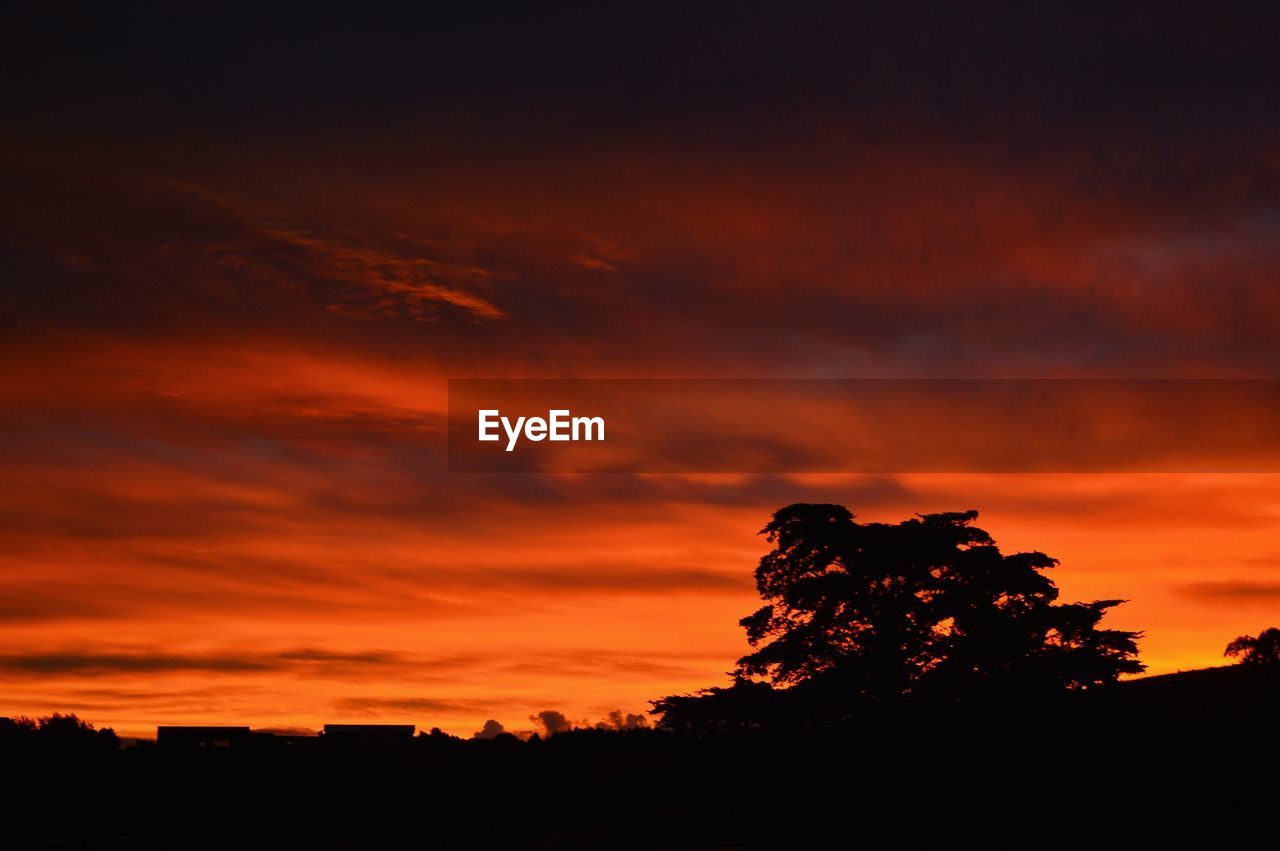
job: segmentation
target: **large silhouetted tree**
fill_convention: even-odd
[[[1280,669],[1280,629],[1272,627],[1264,630],[1256,636],[1244,635],[1238,637],[1229,643],[1224,652],[1225,656],[1239,657],[1241,664],[1256,666],[1274,666]]]
[[[767,684],[775,698],[800,702],[826,717],[839,717],[868,700],[912,696],[952,699],[1011,692],[1049,692],[1102,686],[1145,667],[1136,659],[1138,633],[1097,627],[1102,617],[1119,599],[1059,605],[1056,585],[1042,572],[1058,563],[1040,552],[1002,554],[989,534],[973,525],[977,511],[924,515],[896,524],[858,523],[843,505],[797,504],[777,511],[762,532],[774,546],[755,570],[756,587],[767,604],[741,622],[755,651],[739,660],[732,688],[709,689],[696,696],[672,696],[654,703],[668,727],[706,726],[703,716],[760,710],[766,695],[749,684]]]

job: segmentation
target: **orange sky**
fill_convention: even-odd
[[[721,682],[746,647],[736,620],[756,608],[750,573],[766,545],[755,534],[773,510],[796,500],[845,503],[860,519],[896,521],[917,512],[975,509],[1004,550],[1038,549],[1058,558],[1064,600],[1125,597],[1108,625],[1143,630],[1142,657],[1153,673],[1217,663],[1235,636],[1280,620],[1280,475],[511,475],[448,474],[443,432],[448,378],[1274,377],[1279,299],[1275,131],[1257,132],[1247,106],[1267,89],[1207,73],[1195,87],[1161,83],[1129,65],[1078,90],[1038,64],[1034,39],[1019,58],[1049,89],[1020,89],[965,50],[959,79],[866,51],[856,60],[895,74],[809,75],[810,67],[789,65],[794,78],[764,86],[753,63],[679,41],[693,91],[597,54],[609,87],[588,74],[530,71],[528,80],[468,65],[466,85],[418,88],[399,64],[379,88],[385,100],[254,75],[294,61],[248,53],[212,77],[216,84],[175,93],[148,68],[92,100],[31,55],[55,98],[15,100],[0,147],[0,245],[8,281],[0,297],[0,715],[72,711],[124,734],[149,736],[157,723],[314,728],[326,722],[413,723],[468,735],[494,717],[513,731],[552,708],[582,722],[647,709],[649,699]],[[876,94],[848,95],[850,80],[876,80]],[[354,50],[401,62],[376,40]],[[842,45],[824,47],[821,63],[845,62]]]

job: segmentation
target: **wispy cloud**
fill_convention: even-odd
[[[452,307],[479,320],[501,320],[506,314],[491,301],[475,291],[493,283],[497,275],[493,270],[474,263],[462,263],[430,257],[425,252],[426,241],[384,236],[381,245],[374,245],[369,238],[350,231],[326,230],[291,217],[258,211],[246,204],[232,202],[205,189],[186,185],[180,187],[193,198],[213,206],[233,225],[226,236],[200,246],[222,267],[240,271],[287,288],[319,290],[330,298],[325,307],[336,314],[358,318],[384,318],[401,313],[423,321],[435,318],[440,307]]]
[[[1273,605],[1280,601],[1280,582],[1274,582],[1239,580],[1188,583],[1180,589],[1187,595],[1203,602],[1227,605],[1240,604],[1260,604]]]
[[[309,648],[300,648],[269,653],[237,652],[233,653],[177,653],[154,649],[102,650],[0,654],[0,674],[60,677],[88,677],[133,674],[153,675],[193,672],[207,674],[250,674],[269,673],[340,678],[371,669],[403,666],[404,658],[395,653],[380,651],[348,653]]]

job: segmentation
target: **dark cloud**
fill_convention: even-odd
[[[648,716],[640,713],[625,713],[621,710],[611,710],[604,719],[596,723],[595,727],[599,729],[620,730],[643,729],[651,725]]]
[[[75,711],[117,716],[144,713],[151,715],[187,714],[196,718],[217,711],[221,701],[225,699],[228,683],[226,677],[218,677],[217,685],[196,689],[166,688],[152,680],[147,688],[109,688],[60,687],[58,678],[39,676],[22,683],[11,677],[5,677],[9,701],[28,707],[36,714],[48,714],[55,711]],[[259,691],[238,682],[234,689],[240,696],[255,699],[262,697]],[[69,675],[68,679],[75,682],[79,675]],[[94,678],[93,682],[102,682],[101,678]]]
[[[541,735],[550,736],[573,729],[574,725],[562,712],[555,710],[543,710],[530,716],[529,720],[541,726]]]
[[[650,725],[649,719],[644,714],[623,712],[622,710],[613,710],[607,713],[604,718],[596,722],[571,720],[566,714],[558,710],[542,710],[528,718],[538,726],[537,732],[545,737],[576,729],[593,729],[618,731],[636,729],[644,729]]]
[[[355,653],[333,652],[310,647],[271,653],[221,653],[185,654],[151,650],[20,653],[0,655],[0,673],[11,676],[76,677],[130,675],[162,675],[184,672],[237,675],[266,673],[329,677],[345,677],[375,669],[404,666],[406,660],[399,654],[377,651]]]
[[[0,219],[23,239],[0,243],[29,272],[11,298],[28,320],[57,318],[60,322],[158,332],[177,318],[194,325],[230,328],[231,321],[259,326],[265,310],[269,316],[324,327],[326,314],[349,319],[389,319],[499,321],[504,313],[485,296],[502,274],[479,264],[465,239],[439,240],[307,221],[303,218],[258,208],[179,181],[137,175],[131,179],[86,176],[73,166],[58,167],[0,160],[0,173],[9,176],[1,193]],[[165,291],[176,274],[186,281],[181,300]],[[77,198],[74,212],[63,214],[71,197]]]
[[[472,736],[473,739],[490,740],[507,732],[503,724],[493,719],[488,719],[480,730],[475,732]]]
[[[1201,602],[1223,605],[1247,605],[1251,604],[1272,605],[1280,601],[1280,582],[1267,582],[1236,580],[1192,583],[1184,585],[1181,589],[1184,593]]]
[[[554,145],[590,150],[582,141],[646,133],[659,126],[686,143],[712,135],[729,149],[778,142],[813,114],[862,119],[870,136],[904,124],[954,135],[1008,136],[1007,154],[1091,132],[1110,139],[1138,127],[1178,140],[1211,141],[1268,125],[1279,64],[1265,35],[1276,28],[1274,11],[1246,3],[1214,10],[1149,2],[1107,4],[994,2],[977,8],[889,3],[812,5],[801,15],[783,4],[736,6],[729,15],[716,4],[626,4],[592,8],[509,7],[499,13],[463,6],[360,15],[282,9],[259,14],[250,30],[234,11],[196,15],[186,8],[105,11],[91,4],[54,14],[34,5],[14,16],[1,74],[12,116],[47,133],[80,124],[232,135],[245,124],[287,126],[347,142],[391,138],[416,116],[449,144],[468,137],[490,156]]]
[[[323,307],[341,316],[372,319],[388,318],[403,314],[419,320],[434,319],[439,308],[447,306],[481,320],[501,320],[505,314],[488,299],[474,293],[477,288],[488,288],[496,273],[477,265],[445,261],[428,256],[422,240],[383,249],[354,237],[323,232],[295,221],[240,210],[219,199],[208,198],[240,223],[239,233],[217,244],[203,246],[218,265],[285,288],[305,282],[329,285]]]
[[[463,572],[428,569],[417,574],[421,579],[455,587],[473,587],[480,582],[496,592],[519,593],[531,591],[555,594],[609,592],[624,593],[675,594],[740,590],[751,585],[749,573],[696,568],[681,568],[662,564],[636,565],[605,560],[593,560],[588,564],[567,563],[547,568],[506,568],[499,566],[486,566]]]
[[[579,648],[570,651],[529,654],[514,658],[504,663],[501,668],[511,675],[526,676],[544,674],[580,679],[672,678],[688,678],[706,666],[695,663],[706,661],[706,657],[695,654],[665,653],[653,651],[640,653],[605,651],[589,648]]]
[[[0,624],[83,618],[119,617],[132,607],[115,602],[76,593],[80,588],[73,583],[45,583],[37,589],[27,585],[0,587]]]
[[[335,708],[341,712],[373,716],[401,713],[430,714],[434,713],[479,714],[489,711],[500,701],[472,701],[428,698],[424,697],[353,697],[337,700],[334,704]]]

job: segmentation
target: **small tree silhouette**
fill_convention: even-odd
[[[738,660],[734,686],[655,701],[667,727],[742,727],[734,718],[711,722],[705,715],[768,704],[766,693],[746,688],[748,682],[760,683],[808,716],[840,719],[864,701],[916,695],[949,700],[996,693],[1050,692],[1103,686],[1145,668],[1136,658],[1138,632],[1099,629],[1100,619],[1119,599],[1058,605],[1056,585],[1041,572],[1058,563],[1039,551],[1004,555],[987,532],[972,525],[977,511],[923,515],[897,524],[857,523],[843,505],[797,504],[778,510],[762,532],[774,546],[755,570],[756,586],[767,604],[741,622],[755,651]]]
[[[1239,657],[1241,664],[1259,666],[1280,666],[1280,629],[1273,627],[1261,631],[1257,636],[1241,635],[1229,643],[1224,652],[1224,656]]]
[[[39,719],[36,735],[43,742],[52,747],[67,749],[113,751],[119,749],[120,741],[112,728],[96,729],[93,724],[82,720],[74,714],[55,714]]]

